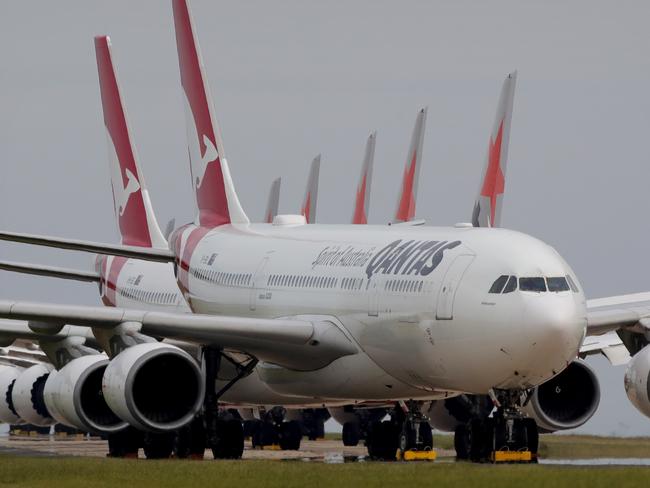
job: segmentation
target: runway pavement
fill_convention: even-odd
[[[107,442],[96,438],[83,438],[72,436],[65,437],[40,435],[36,436],[12,436],[0,436],[0,453],[9,453],[27,456],[72,456],[105,457],[108,451]],[[350,461],[363,461],[367,453],[365,446],[345,447],[340,440],[321,440],[313,441],[303,440],[300,451],[264,450],[252,449],[249,441],[246,441],[243,459],[307,460],[336,463]],[[453,451],[438,450],[438,456],[454,456]],[[206,450],[205,459],[212,459],[211,450]],[[143,457],[142,449],[139,457]]]

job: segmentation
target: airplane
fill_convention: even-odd
[[[300,214],[304,216],[307,224],[316,223],[316,217],[318,194],[318,184],[320,168],[321,155],[319,153],[312,161],[308,178],[307,185],[301,209]]]
[[[195,314],[185,314],[5,301],[0,303],[0,317],[48,324],[53,331],[63,322],[100,329],[118,346],[103,375],[102,390],[108,406],[121,418],[150,430],[169,431],[191,423],[195,413],[202,412],[208,445],[220,441],[231,450],[237,435],[215,422],[216,402],[221,392],[211,391],[221,366],[222,350],[234,349],[248,353],[232,383],[256,368],[262,381],[279,394],[307,396],[326,404],[381,401],[398,403],[389,420],[374,425],[367,446],[372,457],[387,458],[428,443],[419,427],[426,420],[422,410],[430,401],[464,394],[489,395],[497,411],[490,417],[477,416],[468,422],[471,459],[487,459],[494,444],[536,452],[537,418],[567,424],[588,414],[598,387],[577,357],[587,333],[597,335],[624,328],[630,335],[643,332],[650,294],[614,297],[588,304],[573,271],[554,249],[531,236],[501,228],[468,226],[440,227],[410,226],[304,225],[304,217],[278,215],[272,224],[251,224],[238,201],[209,100],[203,67],[186,2],[173,2],[182,85],[187,102],[191,166],[198,210],[196,222],[177,228],[169,237],[169,248],[147,248],[2,232],[2,239],[174,264],[181,289]],[[636,342],[643,347],[630,362],[627,387],[640,405],[647,401],[645,357],[649,354],[642,339]],[[146,340],[149,336],[195,342],[201,347],[205,381],[195,360],[175,346]],[[575,398],[566,394],[544,398],[562,383],[568,393],[579,384],[584,397],[574,407],[575,418],[552,419]],[[150,372],[166,360],[174,365],[165,369],[163,389]],[[226,284],[216,279],[223,272],[236,278]],[[525,416],[521,407],[534,405],[533,416]]]

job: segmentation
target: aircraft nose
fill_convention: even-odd
[[[584,334],[586,323],[586,309],[571,295],[553,295],[549,294],[544,296],[534,296],[528,297],[525,308],[526,326],[525,335],[528,341],[529,361],[537,364],[541,374],[543,369],[560,371],[571,361],[576,357]]]

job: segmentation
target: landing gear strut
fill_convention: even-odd
[[[180,458],[202,458],[206,447],[211,449],[215,459],[237,459],[242,457],[244,446],[244,433],[241,420],[228,412],[224,413],[220,412],[218,402],[222,395],[228,391],[237,381],[246,376],[253,370],[257,363],[257,359],[251,358],[244,364],[236,363],[222,352],[219,348],[208,346],[203,348],[203,360],[205,365],[206,379],[206,392],[202,411],[192,422],[177,433],[174,449],[175,455]],[[238,373],[224,386],[218,391],[214,390],[222,359],[225,359],[233,363]]]
[[[495,408],[491,417],[483,418],[474,418],[467,424],[456,427],[454,442],[458,460],[470,460],[474,462],[536,462],[537,458],[539,439],[538,429],[535,420],[527,417],[520,410],[522,398],[519,392],[511,391],[503,391],[492,395]]]

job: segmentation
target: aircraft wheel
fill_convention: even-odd
[[[205,451],[206,438],[204,422],[202,416],[197,416],[191,423],[178,431],[175,439],[175,443],[173,452],[174,456],[180,459],[192,458],[195,459],[203,459]]]
[[[466,424],[461,424],[456,427],[454,435],[454,448],[455,446],[457,460],[468,460],[470,457],[470,430]]]
[[[109,451],[107,457],[123,458],[128,457],[133,458],[137,458],[142,436],[141,432],[130,426],[121,431],[108,435],[108,447]]]
[[[290,421],[282,423],[279,430],[279,444],[282,450],[299,450],[302,437],[302,430],[298,421]]]
[[[356,422],[347,422],[343,424],[342,435],[343,446],[357,446],[360,440],[360,425]]]
[[[244,434],[243,427],[240,421],[236,419],[220,420],[218,424],[217,440],[215,445],[211,446],[212,451],[215,459],[238,459],[242,457],[244,446]]]
[[[175,434],[172,432],[170,433],[145,433],[143,447],[144,453],[147,459],[166,459],[170,457],[173,451]]]

